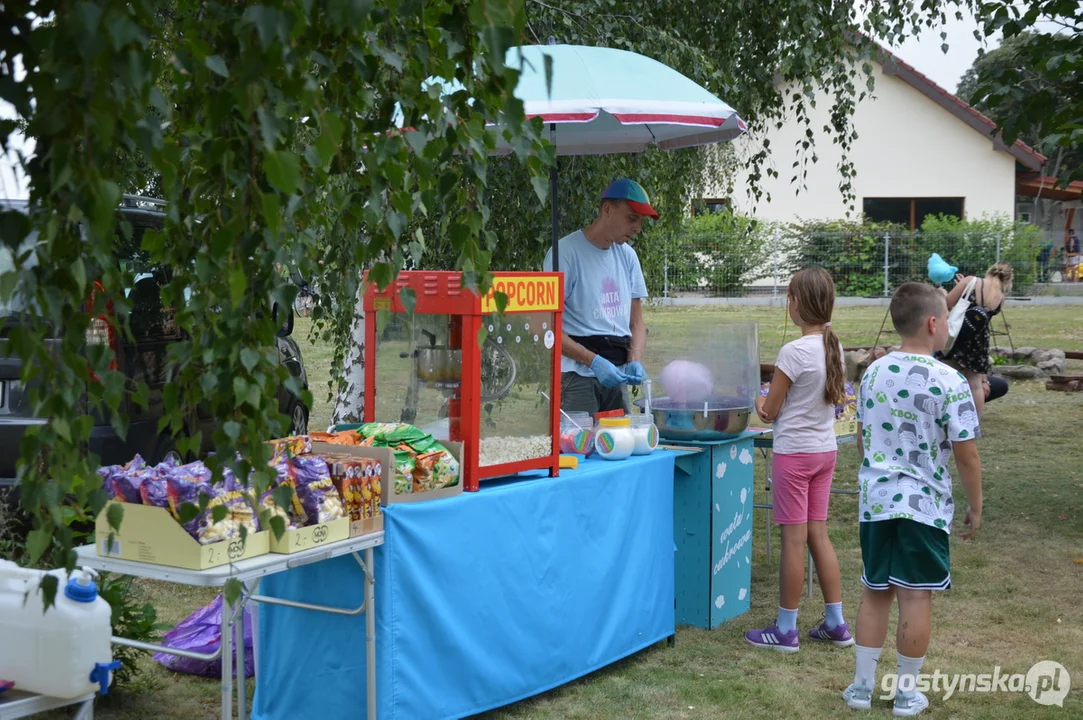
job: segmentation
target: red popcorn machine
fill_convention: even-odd
[[[559,474],[560,373],[563,299],[563,276],[558,273],[495,273],[492,290],[484,296],[463,286],[460,272],[404,271],[383,291],[368,282],[364,298],[366,317],[364,421],[398,421],[415,425],[440,440],[462,442],[463,490],[478,491],[480,479],[506,476],[529,470],[548,470],[551,477]],[[503,315],[497,313],[496,292],[508,296]]]

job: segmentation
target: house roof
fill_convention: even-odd
[[[1040,197],[1048,199],[1064,201],[1083,200],[1083,181],[1073,181],[1064,186],[1056,186],[1057,179],[1034,172],[1035,173],[1017,173],[1017,194],[1029,197]]]
[[[923,74],[891,52],[866,36],[867,40],[882,53],[882,58],[877,58],[883,69],[883,74],[897,77],[925,95],[974,129],[993,141],[995,149],[1009,153],[1021,164],[1034,171],[1039,171],[1044,165],[1047,158],[1020,140],[1009,146],[1004,143],[997,129],[996,123],[960,98],[944,89]]]

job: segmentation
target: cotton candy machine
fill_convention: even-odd
[[[723,440],[736,437],[747,428],[760,387],[759,366],[758,326],[755,322],[691,324],[681,329],[653,331],[648,346],[646,363],[649,375],[659,380],[644,386],[644,396],[635,400],[634,405],[653,416],[661,438],[674,441],[697,442]]]
[[[706,441],[734,438],[748,427],[751,410],[741,398],[713,395],[708,397],[701,406],[691,407],[686,403],[678,403],[666,397],[652,399],[650,410],[661,437],[669,440]],[[643,398],[634,403],[646,412],[647,399]]]

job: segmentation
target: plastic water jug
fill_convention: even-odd
[[[96,691],[107,692],[112,672],[119,667],[119,661],[113,662],[111,648],[111,607],[98,595],[94,571],[88,568],[77,570],[69,577],[64,569],[45,571],[24,569],[9,561],[0,560],[0,677],[14,681],[16,689],[62,699],[76,698]],[[39,585],[44,575],[54,575],[59,582],[54,605],[46,611]]]

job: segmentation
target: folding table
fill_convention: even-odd
[[[268,554],[205,570],[189,570],[98,555],[94,544],[76,548],[77,564],[102,571],[167,582],[200,587],[223,587],[229,579],[239,580],[243,587],[241,597],[233,604],[223,602],[221,645],[215,653],[201,653],[171,648],[161,645],[114,637],[112,643],[151,652],[159,652],[206,661],[221,659],[221,720],[232,720],[234,640],[234,631],[238,633],[235,650],[237,669],[237,717],[242,720],[247,717],[247,698],[245,688],[245,652],[243,632],[243,609],[248,602],[272,604],[319,612],[355,616],[364,612],[366,616],[366,635],[368,720],[376,720],[375,605],[373,548],[383,543],[384,533],[380,531],[289,554]],[[364,574],[364,599],[357,608],[332,607],[257,595],[262,577],[352,553]],[[253,633],[259,632],[254,622]]]

